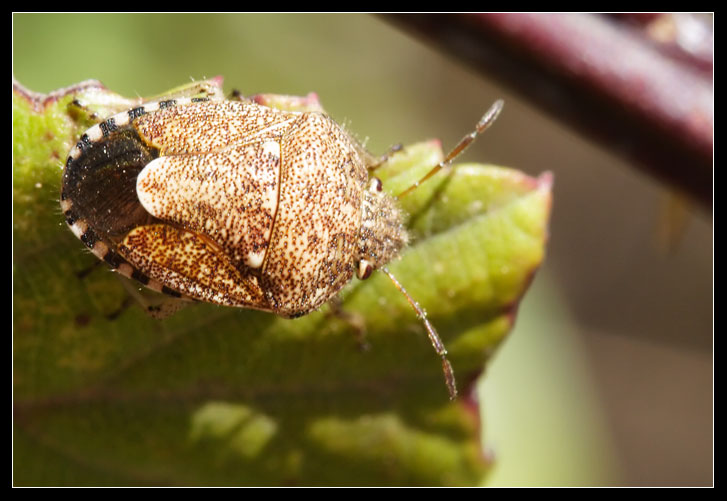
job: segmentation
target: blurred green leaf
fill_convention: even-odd
[[[113,321],[106,317],[123,303],[126,294],[117,276],[101,265],[81,279],[78,275],[98,262],[67,229],[57,204],[64,158],[79,134],[94,121],[136,103],[110,92],[97,83],[88,82],[44,97],[13,86],[14,326],[14,481],[16,485],[473,485],[481,483],[489,467],[480,449],[478,406],[471,400],[472,385],[493,351],[512,326],[519,301],[543,258],[550,204],[550,176],[534,179],[514,170],[469,163],[441,173],[401,201],[409,216],[413,244],[389,268],[426,311],[448,348],[462,396],[454,403],[448,400],[440,365],[420,321],[385,275],[377,274],[365,282],[354,281],[342,292],[344,310],[363,316],[371,349],[362,353],[349,324],[331,315],[328,308],[291,321],[266,313],[200,304],[159,322],[133,306]],[[408,146],[375,173],[394,194],[400,192],[442,158],[438,141]],[[76,98],[86,108],[68,106]]]

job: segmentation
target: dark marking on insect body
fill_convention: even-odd
[[[131,275],[131,277],[139,282],[144,285],[147,285],[149,282],[149,277],[145,275],[138,270],[134,269]]]
[[[92,249],[94,245],[98,240],[98,238],[93,230],[88,229],[81,235],[80,240],[88,247]]]
[[[88,135],[84,134],[85,135],[81,136],[80,140],[77,144],[77,148],[81,151],[83,152],[84,151],[88,148],[91,143],[90,139],[89,139]]]
[[[117,131],[116,121],[112,118],[109,119],[100,123],[99,126],[100,127],[104,137],[106,137],[113,133]]]
[[[133,227],[150,222],[153,218],[139,204],[135,191],[136,176],[146,164],[158,156],[158,151],[145,145],[131,130],[123,129],[94,143],[87,142],[79,158],[74,159],[69,157],[63,178],[62,200],[73,200],[72,220],[82,219],[92,228],[99,233],[99,237],[105,241],[117,239]]]
[[[109,264],[112,269],[118,269],[121,264],[125,262],[119,255],[114,252],[110,251],[104,255],[103,260],[108,264]]]
[[[161,292],[170,296],[178,298],[182,297],[182,294],[166,286],[162,286]]]
[[[145,112],[144,106],[140,106],[132,109],[128,111],[128,116],[130,118],[128,119],[132,121],[140,116],[142,116]]]

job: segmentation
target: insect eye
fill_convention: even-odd
[[[361,260],[358,265],[357,276],[360,280],[364,280],[370,277],[373,271],[373,266],[370,262],[365,260]]]
[[[382,183],[382,181],[378,178],[375,177],[370,180],[369,184],[368,189],[371,193],[376,193],[381,192],[383,188]]]

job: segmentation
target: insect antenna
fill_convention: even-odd
[[[485,131],[496,120],[504,105],[504,100],[496,100],[478,122],[474,130],[463,137],[441,162],[436,165],[419,180],[398,195],[397,199],[401,198],[414,190],[441,170],[449,166],[451,162],[468,148],[478,135]],[[447,357],[447,351],[437,332],[427,318],[426,313],[389,271],[385,266],[379,269],[384,272],[404,296],[422,321],[426,329],[431,343],[436,352],[442,358],[442,366],[445,380],[451,401],[457,398],[456,382],[452,367]]]
[[[433,176],[442,169],[449,166],[454,159],[466,150],[476,137],[487,129],[494,122],[504,106],[504,101],[500,99],[494,102],[493,104],[478,122],[474,130],[462,138],[459,142],[440,163],[435,166],[418,181],[405,190],[396,197],[397,199],[401,198],[414,190],[421,184]]]
[[[404,295],[411,306],[423,322],[428,334],[430,341],[436,352],[441,358],[445,382],[449,393],[450,400],[455,400],[457,396],[457,391],[455,378],[453,369],[447,357],[447,351],[437,332],[427,318],[425,311],[419,305],[407,292],[404,288],[389,270],[385,266],[379,269],[384,272],[394,284],[399,291]]]

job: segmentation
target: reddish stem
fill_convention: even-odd
[[[583,14],[468,14],[464,15],[395,15],[387,18],[413,31],[464,60],[489,76],[503,80],[506,85],[571,126],[630,159],[711,210],[713,195],[713,88],[711,71],[701,58],[699,66],[664,49],[637,25],[630,26],[613,17]]]

